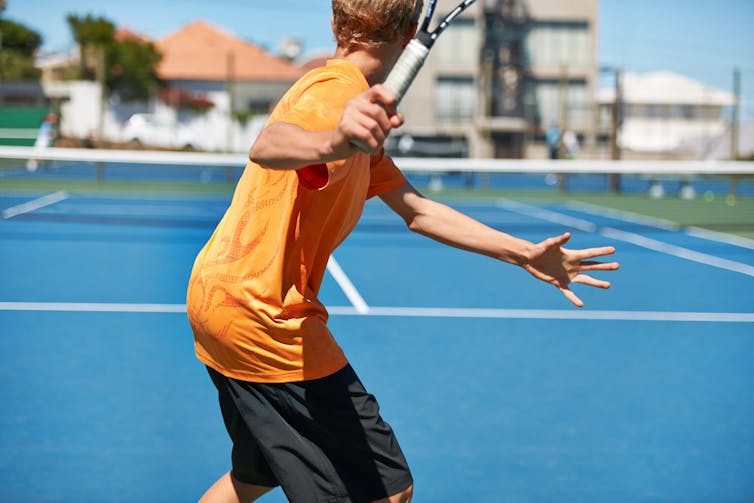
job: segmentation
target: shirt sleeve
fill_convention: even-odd
[[[371,157],[370,170],[371,175],[367,198],[369,198],[386,193],[398,188],[408,181],[393,161],[385,152],[383,148],[376,154]]]
[[[339,78],[323,77],[304,88],[296,97],[287,103],[272,116],[271,121],[278,121],[296,125],[308,131],[329,131],[336,128],[348,100],[360,92],[361,88]],[[351,164],[343,160],[303,167],[297,170],[298,177],[303,186],[310,190],[319,190],[331,185],[346,175]]]
[[[347,83],[335,78],[324,78],[314,82],[302,90],[300,94],[274,114],[271,120],[294,124],[308,131],[327,131],[335,129],[341,117],[347,102],[360,91]]]

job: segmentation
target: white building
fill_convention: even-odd
[[[726,119],[726,111],[735,104],[735,96],[731,93],[710,87],[684,76],[666,71],[660,71],[644,74],[624,73],[621,80],[622,121],[618,140],[621,150],[644,154],[669,154],[695,143],[699,152],[705,151],[705,144],[726,133],[729,123]],[[615,87],[601,88],[598,93],[601,131],[608,131],[611,119],[611,108],[615,101]]]

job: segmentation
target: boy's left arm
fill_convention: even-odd
[[[583,303],[570,289],[570,283],[580,283],[600,288],[610,288],[610,282],[596,279],[583,273],[598,270],[606,271],[619,269],[618,262],[596,262],[591,259],[615,253],[611,246],[578,250],[562,248],[570,238],[569,232],[537,243],[533,243],[493,229],[445,205],[424,197],[416,191],[409,182],[399,188],[381,195],[381,199],[394,211],[402,217],[411,230],[453,247],[481,254],[522,267],[535,277],[555,286],[576,306],[582,307]]]

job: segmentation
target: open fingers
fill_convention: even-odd
[[[558,236],[551,237],[547,239],[540,243],[540,245],[547,249],[557,247],[561,247],[568,242],[571,236],[572,235],[567,232]]]
[[[566,287],[557,287],[565,297],[576,306],[580,308],[584,306],[584,304],[579,297],[575,295],[573,291]]]
[[[616,270],[620,267],[618,262],[607,262],[585,261],[581,261],[578,268],[582,271],[609,271]]]
[[[610,255],[615,253],[615,248],[612,246],[607,246],[603,247],[599,247],[577,250],[574,252],[579,260],[583,260]]]
[[[584,274],[579,274],[573,278],[570,282],[577,283],[604,289],[610,288],[611,285],[609,281],[600,280]]]

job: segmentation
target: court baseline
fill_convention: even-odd
[[[332,315],[343,316],[416,317],[459,318],[584,320],[643,321],[725,322],[754,323],[754,313],[732,312],[708,312],[600,310],[516,309],[475,308],[427,307],[370,306],[366,311],[355,306],[329,306],[327,311]],[[143,313],[182,314],[186,312],[185,304],[113,303],[36,302],[0,302],[0,311],[86,312],[127,313]]]

